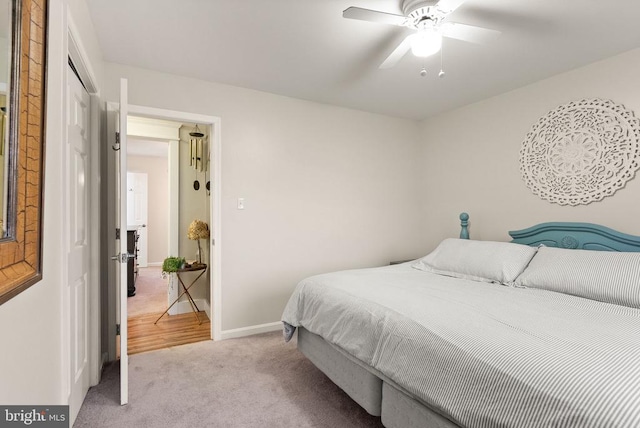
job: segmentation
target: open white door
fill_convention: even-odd
[[[127,147],[126,143],[128,106],[127,99],[127,79],[120,79],[120,102],[118,116],[118,139],[116,169],[116,195],[117,217],[116,224],[119,229],[120,240],[117,244],[118,254],[117,293],[117,310],[116,315],[117,323],[120,327],[119,343],[120,355],[120,381],[121,405],[128,404],[128,353],[127,342],[128,338],[127,329],[127,264],[129,257],[134,257],[127,252]]]

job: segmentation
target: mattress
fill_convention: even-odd
[[[640,310],[542,290],[515,288],[494,284],[451,278],[413,269],[408,263],[389,267],[339,272],[307,278],[298,285],[284,311],[283,322],[295,327],[302,326],[382,374],[407,393],[461,426],[474,427],[512,426],[523,427],[573,426],[586,427],[615,426],[640,426],[640,337]]]

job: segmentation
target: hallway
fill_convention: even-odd
[[[155,325],[154,323],[167,307],[167,285],[168,279],[162,277],[160,267],[139,268],[139,273],[136,283],[136,295],[128,298],[128,355],[211,339],[210,327],[210,321],[204,311],[198,312],[198,316],[203,322],[199,324],[193,312],[170,316],[165,314]]]

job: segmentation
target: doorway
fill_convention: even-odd
[[[210,259],[208,287],[210,306],[208,317],[211,321],[209,335],[214,340],[221,339],[221,242],[220,238],[221,220],[221,120],[217,117],[132,105],[127,102],[127,79],[120,79],[120,102],[107,103],[107,142],[105,146],[107,158],[104,164],[107,178],[105,181],[106,193],[105,207],[116,207],[106,211],[106,232],[115,231],[115,239],[106,239],[108,254],[117,254],[117,263],[112,263],[107,270],[108,274],[108,284],[112,285],[108,293],[109,299],[107,317],[115,322],[107,324],[108,338],[116,338],[107,342],[108,358],[113,361],[120,357],[121,385],[121,405],[128,402],[128,346],[126,273],[122,267],[129,257],[125,239],[120,239],[120,230],[126,229],[126,198],[119,195],[126,195],[126,167],[127,161],[126,150],[129,132],[128,127],[128,116],[178,122],[182,124],[199,124],[201,130],[204,126],[209,136],[209,144],[211,175],[209,204],[211,237],[206,243],[210,251]],[[179,138],[170,141],[169,148],[170,159],[179,159],[181,148]],[[169,213],[170,218],[178,218],[180,204],[170,202]],[[170,247],[179,241],[179,229],[170,227]],[[179,183],[175,180],[170,180],[170,196],[179,193]],[[180,172],[172,167],[169,171]],[[124,130],[124,135],[120,135],[120,130]],[[189,159],[186,155],[183,163]],[[125,166],[119,171],[119,165]],[[178,223],[170,220],[170,224]]]
[[[202,191],[197,192],[188,177],[193,173],[189,157],[189,134],[197,124],[130,115],[127,121],[127,219],[129,239],[133,241],[132,250],[136,257],[130,261],[134,283],[130,286],[127,300],[128,336],[129,355],[182,344],[211,339],[210,306],[210,273],[206,272],[190,289],[195,299],[192,306],[190,301],[181,299],[166,314],[162,315],[184,289],[175,274],[163,275],[162,268],[163,260],[170,256],[180,256],[192,262],[195,244],[186,240],[188,226],[194,216],[211,225],[210,195],[203,181]],[[193,279],[191,273],[183,273],[183,283],[189,285]],[[212,266],[209,260],[209,246],[205,245],[204,253],[206,265]],[[209,176],[208,167],[204,171],[203,177]]]

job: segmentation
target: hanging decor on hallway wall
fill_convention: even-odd
[[[520,152],[520,170],[524,181],[531,191],[543,199],[556,204],[574,206],[602,200],[605,196],[611,196],[629,180],[633,178],[640,165],[640,121],[633,112],[622,105],[609,100],[595,99],[584,99],[559,106],[542,117],[532,127],[522,144]]]
[[[196,176],[193,185],[194,190],[198,191],[200,188],[200,182],[198,178],[198,172],[205,172],[205,183],[206,181],[206,162],[209,156],[206,156],[205,143],[206,138],[205,134],[201,132],[197,124],[196,125],[193,131],[189,133],[190,137],[190,166],[194,168]]]

